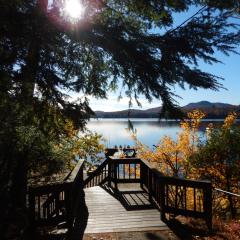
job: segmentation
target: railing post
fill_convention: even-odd
[[[73,203],[73,183],[68,183],[65,188],[64,191],[64,196],[66,212],[66,220],[68,227],[68,229],[71,229],[73,221],[73,205],[72,207]]]
[[[167,196],[165,194],[165,184],[163,176],[161,179],[160,177],[160,200],[161,216],[161,220],[164,221],[166,220],[165,211],[165,199]]]
[[[83,170],[85,165],[84,161],[82,167],[83,168],[81,168],[78,180],[77,179],[76,190],[77,192],[79,187],[78,187],[80,184],[81,192],[84,188],[84,177]]]
[[[31,225],[34,227],[35,223],[35,196],[33,192],[33,190],[30,186],[29,188],[29,199],[28,197],[29,205],[29,212]]]
[[[143,190],[144,180],[144,167],[142,162],[140,162],[140,186]]]
[[[108,158],[108,187],[111,187],[112,173],[112,160]]]
[[[152,173],[150,169],[148,167],[148,184],[149,198],[150,203],[152,200]]]
[[[112,163],[113,167],[114,182],[114,186],[116,193],[118,190],[118,184],[117,186],[118,180],[117,175],[117,171],[118,163],[117,165],[114,161],[113,164]]]
[[[59,200],[60,196],[60,192],[55,192],[54,195],[55,200],[55,204],[56,214],[58,218],[59,216],[59,214],[60,206],[59,202],[60,198]]]
[[[204,190],[204,195],[205,193],[204,200],[204,210],[206,218],[206,223],[208,227],[209,231],[212,231],[212,186],[211,182],[209,182],[206,184],[206,188]]]

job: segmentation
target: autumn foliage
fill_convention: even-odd
[[[181,176],[187,178],[190,173],[190,166],[189,159],[198,149],[199,142],[200,140],[198,131],[201,120],[205,115],[204,113],[198,110],[194,110],[193,112],[188,113],[188,118],[180,123],[181,131],[177,135],[176,140],[168,136],[164,136],[159,142],[154,150],[143,144],[138,140],[136,133],[132,135],[137,147],[139,157],[146,160],[150,162],[157,168],[162,172],[170,176]]]
[[[136,132],[133,136],[138,152],[139,157],[150,162],[165,175],[191,179],[211,180],[214,188],[222,189],[229,192],[240,193],[240,127],[235,124],[237,117],[237,113],[230,113],[225,119],[223,124],[219,125],[210,123],[206,128],[205,134],[200,134],[200,129],[201,121],[205,116],[204,112],[197,110],[188,113],[188,118],[180,122],[181,131],[177,135],[176,140],[166,135],[160,140],[155,149],[150,148],[139,141]],[[221,215],[231,211],[231,216],[236,216],[236,211],[240,206],[240,198],[230,196],[232,195],[220,194],[213,190],[214,202],[214,212]]]

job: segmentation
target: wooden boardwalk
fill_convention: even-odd
[[[118,200],[111,192],[111,190],[105,189],[101,187],[98,186],[85,189],[85,199],[89,214],[88,219],[87,226],[85,230],[85,234],[94,233],[122,232],[135,231],[146,231],[166,229],[166,225],[160,220],[160,213],[148,200],[148,195],[139,188],[137,190],[135,185],[134,190],[128,187],[128,189],[120,188],[120,193],[118,196]]]
[[[170,231],[165,224],[160,219],[160,213],[149,201],[149,196],[157,205],[161,205],[162,215],[162,219],[166,220],[166,215],[169,214],[188,216],[205,220],[208,230],[212,230],[212,187],[211,182],[203,181],[197,181],[167,177],[153,167],[147,162],[138,158],[111,159],[107,158],[98,168],[85,179],[83,179],[84,161],[79,161],[75,168],[68,177],[61,182],[41,186],[29,187],[29,207],[31,220],[36,227],[48,227],[52,226],[52,231],[48,230],[50,235],[63,235],[67,232],[69,239],[79,240],[87,236],[86,240],[91,239],[96,239],[95,235],[115,235],[120,237],[104,238],[102,239],[130,239],[121,237],[122,235],[132,235],[136,239],[135,234],[139,233],[137,239],[144,240],[139,235],[144,235],[144,231],[148,235],[153,233]],[[179,224],[169,220],[165,222],[175,231],[181,230],[181,234],[187,232],[182,224],[177,230]],[[111,189],[104,185],[104,183],[111,185]],[[188,194],[191,194],[191,201],[188,201]],[[165,239],[163,237],[158,238],[154,236],[152,239]],[[140,188],[140,185],[144,188],[145,192]]]

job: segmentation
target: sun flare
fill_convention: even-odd
[[[67,0],[65,1],[64,12],[66,16],[67,17],[75,21],[80,19],[82,18],[85,11],[85,7],[83,5],[80,0]]]

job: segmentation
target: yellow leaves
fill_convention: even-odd
[[[209,140],[213,131],[214,127],[212,123],[209,123],[207,127],[206,128],[206,136],[208,140]]]
[[[77,131],[74,127],[73,122],[69,120],[66,120],[66,121],[63,127],[68,137],[72,138],[77,135]]]
[[[181,130],[182,129],[185,131],[190,131],[190,126],[189,122],[185,121],[183,121],[181,122],[180,123]]]
[[[80,134],[78,130],[74,128],[74,124],[70,120],[66,120],[64,126],[63,124],[64,133],[59,137],[58,142],[54,143],[52,147],[52,151],[55,158],[58,158],[65,162],[66,166],[71,165],[72,161],[80,158],[87,159],[91,158],[92,162],[100,160],[98,154],[104,151],[104,145],[100,142],[104,139],[102,139],[101,135],[89,131],[85,131],[85,132]]]
[[[187,115],[189,119],[196,120],[200,120],[205,117],[205,113],[204,113],[200,110],[196,109],[196,110],[191,111],[193,112],[188,112]]]
[[[224,123],[222,127],[222,128],[227,130],[228,129],[236,122],[237,116],[238,116],[236,112],[231,112],[233,113],[229,113],[227,117],[225,118]]]
[[[194,111],[190,112],[187,114],[189,119],[190,119],[191,127],[194,131],[196,128],[196,130],[198,129],[202,119],[206,116],[205,115],[201,110],[192,110]]]
[[[190,119],[181,122],[180,125],[181,130],[177,136],[177,141],[168,136],[164,136],[160,141],[158,145],[155,150],[152,150],[146,146],[139,142],[136,135],[132,136],[137,146],[138,152],[139,157],[148,161],[154,164],[158,168],[165,174],[172,175],[178,175],[183,173],[187,175],[189,171],[189,165],[188,161],[190,156],[196,152],[199,139],[198,138],[198,129],[200,125],[201,119],[206,116],[204,113],[198,110],[195,110],[187,114]]]
[[[146,146],[141,143],[137,138],[136,133],[133,138],[136,143],[138,150],[138,156],[154,164],[158,168],[165,174],[171,175],[175,175],[184,174],[186,178],[191,175],[195,178],[207,172],[212,175],[216,176],[218,179],[222,179],[221,172],[221,166],[215,166],[211,168],[205,169],[194,169],[190,165],[190,161],[191,157],[199,151],[200,140],[198,134],[201,121],[205,116],[205,114],[199,110],[195,110],[187,114],[189,118],[181,122],[180,125],[181,131],[177,135],[176,140],[168,136],[164,136],[160,141],[156,148],[153,150]],[[236,113],[230,113],[226,118],[222,127],[224,129],[229,129],[234,123],[236,121],[237,115]],[[209,124],[206,130],[207,137],[209,138],[213,132],[213,124]],[[220,154],[216,153],[212,155],[212,159],[217,162]]]

